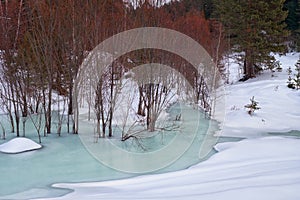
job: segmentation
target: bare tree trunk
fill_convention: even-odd
[[[113,135],[112,130],[112,126],[113,112],[112,108],[110,108],[110,109],[109,113],[110,111],[109,118],[109,128],[108,126],[109,130],[109,137],[112,137]]]
[[[16,34],[15,36],[14,49],[17,49],[17,43],[19,35],[21,22],[21,17],[23,2],[23,0],[20,0],[19,7],[18,17],[17,21],[18,19],[17,26]]]
[[[40,132],[42,127],[42,115],[40,111],[39,110],[36,114],[36,119],[33,118],[31,113],[29,116],[37,132],[39,140],[39,143],[43,142],[41,140],[41,136]]]
[[[9,117],[10,121],[9,119],[11,127],[11,132],[14,133],[15,131],[15,129],[14,120],[11,112],[9,112],[8,116],[9,114]]]
[[[145,107],[142,94],[143,92],[142,93],[143,88],[141,85],[139,88],[139,97],[138,110],[137,114],[143,116],[145,116]]]
[[[16,113],[18,111],[15,111],[15,116],[16,124],[16,131],[17,137],[20,137],[20,126],[19,128],[20,124],[20,119],[19,114]]]
[[[57,132],[58,136],[61,136],[61,132],[63,121],[65,109],[66,100],[64,96],[63,99],[63,106],[62,113],[59,112],[61,112],[60,107],[60,103],[59,96],[57,97],[58,107],[58,112],[57,110],[58,114],[57,112],[58,117]]]
[[[26,120],[28,120],[24,117],[22,117],[23,133],[23,137],[25,137],[26,129]]]
[[[2,129],[2,139],[5,140],[6,138],[6,134],[5,129],[2,123],[0,121],[0,125]]]
[[[245,52],[244,64],[244,68],[245,78],[247,79],[255,77],[254,66],[252,55],[252,51],[248,49],[246,49]]]
[[[101,88],[100,96],[101,100],[100,98],[100,110],[101,114],[102,126],[102,136],[105,137],[106,133],[106,122],[104,114],[105,110],[104,112],[104,106],[103,97],[102,90]]]
[[[13,115],[12,110],[12,100],[10,90],[11,92],[10,87],[11,87],[9,83],[7,82],[6,84],[5,82],[2,78],[1,80],[0,78],[2,86],[1,94],[1,98],[2,102],[1,103],[4,107],[4,108],[8,115],[9,120],[11,127],[11,132],[13,133],[15,132],[15,128]]]
[[[155,131],[155,127],[157,119],[156,120],[155,116],[152,115],[150,118],[149,128],[148,128],[150,132],[151,132]]]
[[[26,124],[28,113],[28,107],[26,88],[24,85],[23,90],[21,86],[20,85],[22,84],[19,84],[19,89],[24,91],[20,91],[22,96],[21,98],[22,100],[22,107],[21,105],[22,116],[23,132],[23,137],[25,137],[26,129]],[[25,79],[21,80],[24,81],[24,80]]]
[[[19,128],[20,122],[19,106],[19,105],[17,101],[17,95],[15,91],[14,90],[13,85],[11,88],[12,104],[13,102],[14,111],[16,126],[16,133],[18,138],[20,135],[20,126]]]
[[[45,117],[44,121],[45,119],[44,133],[44,137],[48,136],[47,135],[46,128],[47,119],[47,115],[46,112],[47,114],[46,103],[46,96],[44,88],[42,91],[43,100],[42,105],[43,109],[42,107],[44,114],[44,119]]]
[[[109,114],[108,112],[109,118],[109,126],[108,124],[109,132],[109,137],[112,137],[112,125],[113,115],[114,99],[114,65],[115,64],[111,65],[111,75],[110,80],[111,78],[110,91],[110,99]]]
[[[51,128],[52,118],[51,120],[52,116],[51,113],[52,97],[52,84],[50,84],[49,87],[48,101],[46,115],[47,116],[46,121],[46,125],[47,133],[50,134],[51,132]]]

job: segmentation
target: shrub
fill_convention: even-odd
[[[250,99],[250,104],[245,105],[245,109],[246,108],[249,110],[247,111],[249,115],[253,115],[253,114],[255,111],[260,109],[260,107],[258,107],[258,103],[259,102],[255,101],[254,96]]]

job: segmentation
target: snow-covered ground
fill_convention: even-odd
[[[102,182],[70,184],[55,184],[54,187],[72,188],[74,192],[59,198],[53,198],[53,200],[98,199],[165,199],[199,199],[203,200],[230,199],[259,200],[274,199],[300,199],[300,156],[297,151],[300,147],[300,140],[277,137],[270,137],[268,138],[244,140],[236,143],[222,143],[215,146],[220,152],[216,154],[208,160],[186,170],[164,174],[138,177],[130,179]]]
[[[28,151],[36,150],[41,148],[42,146],[31,140],[27,138],[15,138],[5,143],[0,145],[0,152],[7,153],[20,153]]]
[[[298,151],[300,144],[299,138],[285,137],[265,137],[267,132],[286,132],[292,130],[300,130],[300,92],[286,88],[286,83],[288,76],[286,70],[289,66],[293,67],[300,54],[288,54],[287,56],[277,57],[282,62],[283,72],[275,72],[273,78],[268,71],[256,78],[243,83],[237,83],[227,86],[225,111],[226,115],[222,131],[217,134],[225,136],[235,136],[249,138],[238,142],[218,143],[215,148],[219,152],[206,161],[185,170],[165,174],[142,176],[129,179],[102,182],[69,184],[55,184],[54,187],[72,188],[74,192],[52,200],[83,199],[198,199],[204,200],[251,199],[265,200],[270,199],[283,199],[296,200],[300,199],[300,155]],[[254,95],[261,108],[252,116],[248,115],[244,107]]]
[[[286,86],[288,77],[287,68],[290,67],[293,69],[296,62],[299,57],[300,55],[295,53],[284,56],[275,56],[281,63],[283,68],[282,72],[275,72],[272,78],[272,74],[270,71],[266,71],[255,79],[252,79],[245,82],[241,82],[226,86],[226,94],[225,119],[222,130],[219,134],[223,136],[242,137],[250,138],[262,136],[262,134],[269,132],[286,132],[294,130],[300,130],[300,91],[290,89]],[[258,105],[261,109],[255,112],[253,116],[250,116],[244,106],[250,103],[250,99],[254,96],[259,103]],[[232,65],[234,73],[238,71],[236,65]],[[233,81],[237,80],[237,76],[232,75],[230,76]]]

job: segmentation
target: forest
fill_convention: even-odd
[[[230,0],[226,1],[192,0],[173,1],[166,3],[162,0],[153,1],[147,0],[126,1],[118,0],[38,0],[0,0],[0,51],[1,60],[0,93],[1,97],[0,102],[2,113],[6,113],[10,123],[11,132],[15,132],[17,136],[25,136],[26,121],[32,120],[40,138],[42,132],[45,135],[56,132],[60,135],[64,116],[67,118],[67,132],[78,134],[74,118],[74,97],[72,93],[80,65],[88,55],[99,43],[116,34],[124,31],[142,27],[160,27],[175,30],[185,34],[201,44],[214,60],[221,72],[224,66],[221,61],[223,56],[237,51],[244,66],[245,79],[254,77],[260,70],[272,68],[275,61],[270,52],[286,53],[289,49],[297,49],[299,42],[299,3],[295,0],[258,1],[240,1]],[[209,92],[205,84],[204,76],[195,72],[187,61],[176,55],[161,50],[147,49],[142,49],[124,55],[113,63],[109,70],[103,74],[97,88],[93,92],[96,96],[93,105],[99,126],[97,131],[101,133],[102,137],[113,135],[112,128],[113,109],[112,105],[116,82],[127,72],[137,66],[148,63],[161,63],[171,66],[185,76],[193,87],[196,94],[196,102],[200,102],[201,106],[205,111],[210,112]],[[152,94],[166,95],[166,88],[156,85],[143,85],[139,90],[139,104],[136,112],[142,116],[146,116],[147,129],[153,130],[153,118],[150,104],[154,107],[153,99],[158,98]],[[58,111],[57,130],[53,130],[53,105],[60,101]]]

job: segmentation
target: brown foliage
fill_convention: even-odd
[[[173,29],[183,33],[191,37],[204,47],[215,60],[224,52],[223,38],[221,36],[220,25],[215,22],[205,18],[203,12],[192,10],[187,11],[184,3],[176,2],[162,6],[153,6],[149,1],[136,7],[125,3],[121,0],[48,0],[2,0],[0,4],[0,49],[5,62],[3,66],[5,72],[6,80],[14,80],[16,72],[20,71],[28,76],[18,79],[18,85],[23,86],[22,98],[31,97],[33,92],[42,90],[44,99],[37,102],[46,102],[45,97],[51,103],[51,92],[55,91],[68,97],[69,108],[67,113],[72,114],[72,97],[71,93],[78,69],[86,55],[101,42],[113,35],[129,29],[141,27],[161,27]],[[144,63],[155,62],[166,64],[181,72],[193,83],[196,73],[187,61],[171,53],[159,50],[144,49],[126,54],[119,61],[127,70],[133,67]],[[51,105],[47,105],[43,105],[49,114],[49,128],[51,121],[50,113]],[[127,63],[129,57],[134,63]],[[48,96],[44,94],[44,90],[49,92]]]

